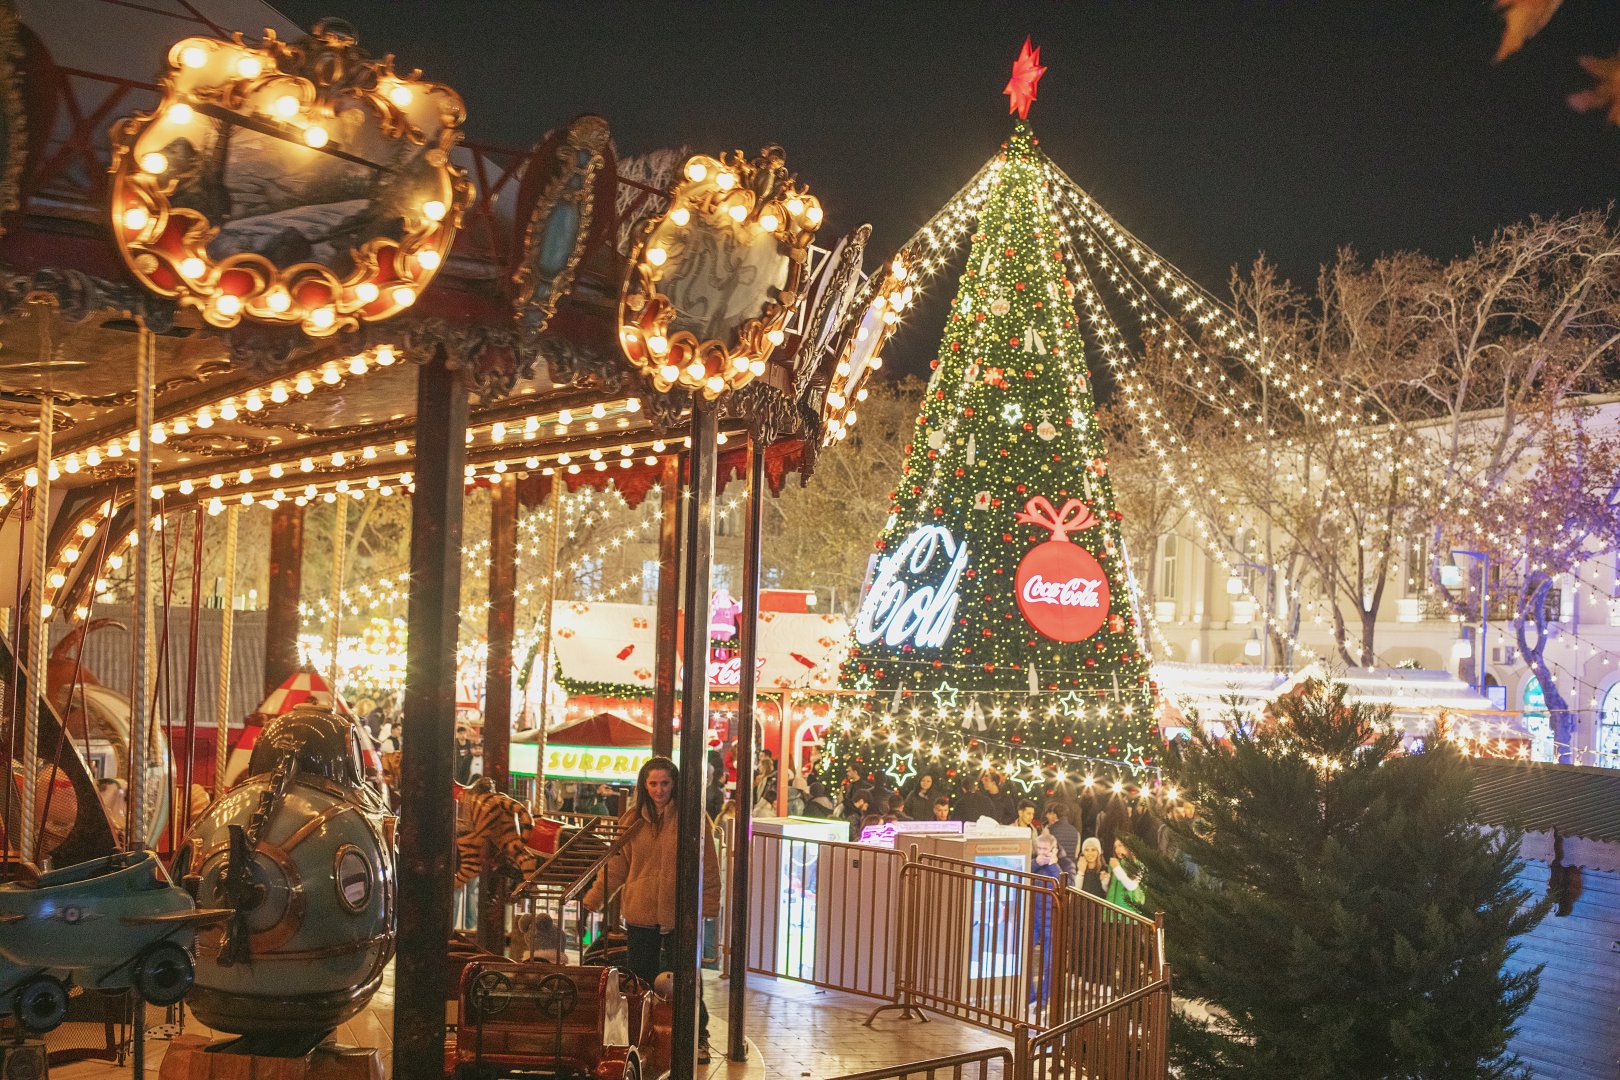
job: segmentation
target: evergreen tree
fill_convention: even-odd
[[[841,674],[844,687],[867,692],[864,705],[834,720],[826,748],[831,775],[841,780],[852,763],[864,776],[886,771],[896,781],[921,771],[977,770],[984,760],[999,761],[1024,786],[1068,773],[1126,774],[1157,757],[1152,691],[1138,630],[1129,570],[1090,381],[1054,197],[1055,172],[1021,122],[990,169],[969,252],[877,552],[870,585],[857,617],[852,652]]]
[[[1403,757],[1385,711],[1346,703],[1344,686],[1313,684],[1274,705],[1275,718],[1254,731],[1238,729],[1228,746],[1200,736],[1173,765],[1195,813],[1169,821],[1177,857],[1148,852],[1148,903],[1165,912],[1166,944],[1178,994],[1210,1006],[1211,1020],[1178,1018],[1171,1051],[1184,1077],[1471,1080],[1526,1075],[1504,1049],[1512,1028],[1537,989],[1537,972],[1504,973],[1514,938],[1531,930],[1547,911],[1514,883],[1519,835],[1482,830],[1470,817],[1471,777],[1465,760],[1449,746]]]

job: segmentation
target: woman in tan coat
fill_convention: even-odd
[[[668,951],[672,944],[676,910],[675,898],[678,857],[676,792],[680,769],[667,757],[653,757],[645,763],[638,774],[633,805],[619,820],[625,830],[618,851],[606,862],[604,871],[584,897],[586,906],[599,910],[621,885],[620,909],[627,936],[627,969],[649,983],[668,968]],[[720,888],[718,861],[712,839],[705,833],[703,845],[702,915],[708,919],[718,915]],[[699,1062],[708,1062],[708,1012],[699,995]]]

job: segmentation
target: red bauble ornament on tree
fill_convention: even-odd
[[[1100,520],[1078,499],[1069,499],[1059,511],[1043,496],[1031,498],[1023,511],[1015,515],[1015,520],[1049,529],[1053,537],[1030,550],[1019,564],[1014,582],[1019,609],[1034,629],[1052,640],[1069,643],[1083,641],[1099,632],[1109,611],[1110,597],[1107,576],[1091,553],[1068,540],[1068,535],[1095,526]]]

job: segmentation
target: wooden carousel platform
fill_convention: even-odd
[[[760,1078],[794,1078],[818,1080],[939,1056],[985,1049],[1006,1042],[993,1034],[940,1018],[926,1024],[884,1013],[871,1028],[863,1026],[873,1004],[865,998],[767,977],[751,978],[747,995],[750,1056],[745,1064],[725,1061],[727,984],[708,971],[704,977],[705,996],[711,1013],[712,1062],[700,1075],[728,1080]],[[366,1011],[340,1027],[334,1041],[344,1045],[377,1047],[381,1052],[385,1076],[392,1073],[393,992],[391,974]],[[216,1034],[188,1014],[182,1029],[155,1028],[149,1031],[145,1072],[149,1080],[158,1079],[165,1054],[175,1035],[211,1037]],[[103,1061],[85,1061],[51,1068],[50,1080],[129,1080],[132,1068]]]

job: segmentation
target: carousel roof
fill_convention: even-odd
[[[666,209],[683,157],[673,151],[620,161],[600,117],[563,123],[526,149],[463,140],[447,157],[472,183],[460,226],[419,294],[408,290],[397,315],[319,336],[260,321],[221,328],[208,312],[142,288],[130,269],[143,265],[113,219],[114,120],[173,105],[182,38],[203,38],[228,51],[232,31],[256,36],[265,26],[291,42],[301,31],[254,0],[159,0],[136,6],[114,0],[24,0],[20,25],[0,20],[0,144],[11,143],[0,164],[0,204],[12,193],[0,251],[0,522],[9,514],[35,465],[42,401],[52,400],[53,569],[66,579],[50,600],[66,611],[87,596],[87,574],[56,557],[65,545],[110,525],[116,537],[129,532],[138,447],[136,350],[150,339],[155,393],[149,449],[161,510],[278,505],[409,490],[415,481],[418,362],[440,359],[463,374],[471,403],[466,450],[468,483],[499,483],[527,475],[526,497],[542,498],[555,475],[571,486],[613,484],[638,499],[685,439],[692,398],[687,390],[658,391],[620,349],[620,299],[637,224]],[[808,249],[800,302],[757,379],[718,397],[721,439],[748,431],[773,451],[767,462],[774,488],[789,471],[806,471],[822,432],[822,383],[805,373],[827,369],[852,298],[846,283],[862,277],[860,244]],[[541,213],[574,166],[573,147],[596,139],[574,262],[543,299],[533,280],[554,264]],[[274,183],[275,161],[248,162],[235,180]],[[233,145],[272,125],[253,118]],[[839,304],[824,298],[835,269]],[[17,70],[5,70],[8,39]]]

